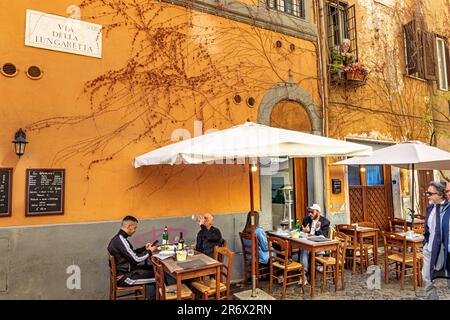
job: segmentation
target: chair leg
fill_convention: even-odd
[[[302,291],[303,295],[305,292],[304,287],[305,287],[304,283],[305,285],[305,274],[304,269],[303,267],[301,272],[302,278]]]
[[[404,285],[405,271],[406,267],[404,263],[402,263],[401,268],[401,287],[402,291],[404,289]]]
[[[399,265],[396,261],[395,265],[396,263],[396,277],[397,281],[399,278],[399,274],[400,274],[399,270],[398,266],[399,268]]]
[[[353,273],[356,272],[356,250],[354,247],[353,252]]]
[[[272,263],[270,263],[270,267],[269,280],[269,294],[272,294],[273,280],[273,268]]]
[[[321,292],[322,294],[324,290],[326,285],[327,279],[327,267],[325,264],[323,267],[323,284]]]
[[[282,299],[286,298],[285,297],[286,288],[287,276],[287,269],[284,269],[284,271],[283,276],[284,274],[283,284]]]
[[[387,284],[389,281],[389,270],[390,270],[389,266],[389,262],[387,258],[387,257],[386,255],[385,262],[385,283]]]

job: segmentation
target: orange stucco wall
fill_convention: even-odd
[[[67,17],[66,10],[74,1],[27,1],[0,2],[0,62],[13,62],[20,70],[17,76],[9,78],[0,75],[1,102],[0,167],[13,167],[12,216],[0,218],[0,226],[6,226],[116,220],[129,213],[141,218],[178,216],[205,213],[245,212],[249,209],[248,174],[243,166],[224,165],[184,166],[155,166],[133,169],[132,162],[134,157],[169,143],[174,130],[184,128],[194,135],[194,120],[202,121],[205,130],[212,128],[225,128],[249,119],[256,122],[259,103],[267,90],[277,83],[288,80],[288,69],[293,70],[293,80],[309,93],[320,106],[315,47],[313,43],[245,25],[237,22],[157,2],[146,15],[150,17],[158,8],[162,8],[154,23],[155,27],[169,25],[189,39],[178,47],[170,47],[169,36],[162,37],[162,47],[179,51],[180,64],[188,76],[200,75],[202,86],[189,88],[171,86],[149,90],[144,81],[131,77],[125,81],[112,82],[115,91],[107,93],[104,86],[90,98],[89,90],[84,91],[88,82],[112,70],[123,68],[137,48],[137,44],[132,45],[133,26],[112,29],[108,36],[103,32],[102,59],[24,46],[26,8]],[[25,217],[25,172],[26,168],[66,168],[65,213],[59,216]],[[20,159],[15,155],[11,141],[15,132],[20,127],[25,128],[29,142],[24,156]],[[82,19],[104,25],[114,22],[111,17],[89,18],[103,12],[103,8],[86,7],[81,10]],[[142,60],[141,73],[159,68],[173,58],[162,55],[149,62]],[[45,72],[41,80],[31,80],[23,73],[28,65],[38,65]],[[106,142],[100,146],[84,145],[87,139],[99,140]],[[252,109],[244,101],[250,96],[254,97],[257,103]],[[245,100],[239,104],[231,102],[235,94],[240,94]],[[101,110],[102,105],[108,112],[89,117],[92,112]],[[273,44],[275,40],[281,40],[284,46],[278,50]],[[145,42],[145,36],[154,31],[150,30],[138,36]],[[255,193],[257,206],[259,192],[257,179]],[[155,52],[158,48],[141,49],[147,53]],[[124,129],[117,131],[125,122],[131,124]],[[295,51],[289,51],[289,43],[295,44]],[[203,51],[203,58],[196,55]],[[207,72],[217,69],[213,75]],[[206,73],[206,80],[201,78]]]

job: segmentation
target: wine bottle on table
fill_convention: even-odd
[[[169,237],[168,230],[167,226],[165,226],[162,238],[162,244],[164,245],[168,245],[169,243]]]
[[[180,237],[178,243],[178,250],[183,250],[185,245],[185,242],[183,238],[183,232],[180,232]]]

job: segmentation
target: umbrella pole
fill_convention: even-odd
[[[253,181],[253,177],[252,164],[249,163],[249,173],[250,191],[250,195],[251,217],[251,263],[252,285],[252,292],[251,297],[256,297],[256,284],[255,255],[256,252],[254,235],[255,233],[255,221],[253,213],[254,211],[254,202]]]
[[[414,211],[415,205],[414,201],[415,191],[415,177],[414,164],[412,164],[412,194],[411,198],[412,200],[411,217],[411,230],[413,230],[414,222],[414,215],[415,209]]]

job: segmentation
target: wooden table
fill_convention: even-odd
[[[425,224],[425,220],[423,219],[418,218],[414,218],[414,226],[419,225],[423,225]],[[413,225],[412,221],[407,219],[406,222],[407,226],[412,230],[413,229]]]
[[[374,264],[377,265],[378,263],[378,234],[379,230],[378,228],[368,227],[361,227],[357,226],[357,232],[358,242],[360,246],[360,257],[362,258],[364,239],[365,238],[372,238],[373,243],[374,247]],[[360,271],[362,274],[362,266],[360,266]]]
[[[289,244],[289,252],[294,248],[296,248],[308,251],[311,253],[311,264],[310,268],[311,272],[311,298],[314,298],[315,294],[315,261],[317,252],[328,251],[336,251],[336,260],[334,273],[335,287],[336,292],[338,284],[339,256],[339,241],[335,240],[331,240],[324,242],[317,242],[301,238],[296,238],[296,239],[280,234],[276,232],[268,231],[267,234],[271,236],[278,237],[285,240],[288,240]]]
[[[406,232],[400,232],[402,233],[398,233],[406,238],[406,246],[412,248],[413,254],[413,266],[415,266],[417,261],[417,250],[423,246],[424,235],[420,235],[419,237],[409,237]],[[416,269],[417,268],[413,267],[414,286],[414,290],[416,290]],[[422,272],[419,269],[418,272]]]
[[[192,279],[196,278],[210,275],[215,276],[216,282],[216,299],[218,300],[220,297],[220,279],[222,263],[202,253],[196,252],[194,256],[188,256],[186,260],[181,262],[175,261],[173,257],[168,258],[164,259],[160,259],[165,271],[171,275],[176,279],[177,283],[177,300],[181,300],[181,286],[183,280]],[[205,263],[205,265],[197,267],[189,268],[183,268],[178,264],[190,261],[197,261],[199,260]]]

